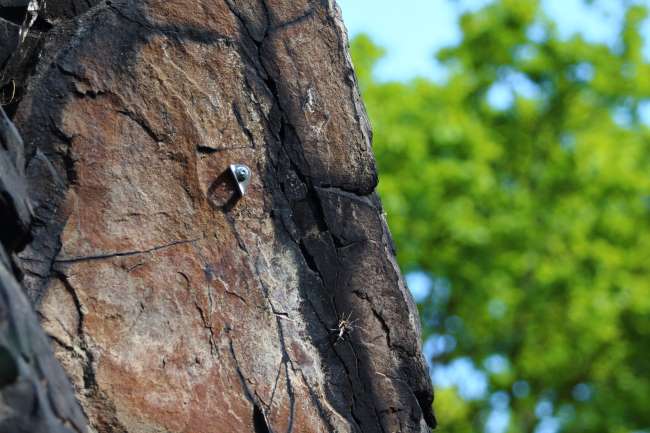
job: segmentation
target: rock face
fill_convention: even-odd
[[[93,432],[160,432],[181,433],[248,432],[425,432],[435,425],[429,375],[420,350],[417,311],[401,277],[375,188],[377,179],[366,116],[356,86],[339,12],[333,1],[240,0],[111,0],[77,9],[62,1],[49,1],[60,14],[43,33],[38,61],[15,108],[14,118],[27,146],[26,170],[35,216],[26,248],[19,254],[24,286],[54,344],[55,354],[71,379]],[[235,162],[248,165],[254,172],[246,196],[240,197],[228,168]],[[338,328],[344,318],[353,325]]]
[[[86,422],[65,374],[52,354],[49,343],[27,298],[15,278],[14,252],[20,250],[25,244],[32,215],[31,205],[28,198],[23,168],[24,164],[23,144],[16,130],[3,111],[0,107],[0,228],[0,328],[0,433],[70,433],[83,431]]]

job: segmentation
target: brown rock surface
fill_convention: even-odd
[[[56,22],[46,33],[40,59],[14,115],[30,154],[26,170],[36,211],[30,242],[19,257],[25,271],[24,286],[41,315],[43,327],[53,338],[57,357],[71,378],[93,431],[129,433],[298,432],[423,432],[435,424],[428,370],[420,352],[417,310],[403,284],[375,188],[377,178],[370,143],[370,131],[347,52],[346,37],[336,5],[331,1],[243,0],[190,1],[184,0],[111,0]],[[227,168],[233,163],[246,163],[254,172],[247,194],[239,199]],[[354,329],[338,341],[335,330],[341,317],[354,319]]]

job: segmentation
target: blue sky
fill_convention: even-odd
[[[433,53],[440,48],[458,43],[461,35],[458,25],[458,18],[463,12],[476,10],[492,1],[489,0],[338,0],[350,37],[362,32],[370,34],[374,41],[388,50],[388,55],[378,66],[376,73],[378,78],[384,80],[402,80],[421,75],[438,80],[444,79],[444,71],[434,60]],[[587,40],[606,43],[615,46],[623,17],[623,0],[594,0],[594,7],[585,6],[584,0],[542,0],[544,12],[556,22],[561,36],[568,37],[577,32],[581,33]],[[650,0],[628,0],[629,3],[640,3],[650,5]],[[647,33],[650,38],[650,24]],[[647,55],[650,59],[650,47]]]
[[[459,43],[462,36],[458,22],[463,13],[480,9],[495,0],[338,0],[350,38],[360,33],[368,33],[375,42],[387,50],[387,55],[377,64],[374,76],[381,81],[394,80],[409,80],[419,75],[444,83],[447,71],[434,59],[434,53],[439,49]],[[619,34],[624,18],[623,4],[644,4],[650,7],[650,0],[593,0],[589,7],[584,0],[541,0],[543,12],[554,21],[561,37],[568,38],[577,33],[581,34],[587,41],[607,44],[615,49],[619,41]],[[514,73],[495,83],[487,94],[488,102],[497,109],[506,109],[514,102],[516,93],[526,97],[534,97],[539,89],[523,75]],[[640,104],[639,114],[643,123],[650,126],[650,100]],[[646,38],[645,56],[650,62],[650,20],[641,28]],[[620,124],[629,123],[628,112],[623,110],[613,115]],[[542,28],[533,26],[529,31],[530,38],[543,37]],[[594,71],[583,71],[588,75]]]
[[[465,10],[478,7],[488,2],[484,0],[477,0],[458,2],[447,0],[417,0],[403,1],[381,0],[338,0],[350,38],[361,32],[370,34],[375,42],[387,49],[389,55],[378,65],[377,74],[380,79],[407,79],[418,75],[441,79],[445,74],[433,59],[433,53],[438,49],[458,42],[461,36],[457,21],[460,13]]]

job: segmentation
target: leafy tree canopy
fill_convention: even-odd
[[[629,5],[617,47],[589,43],[579,36],[562,40],[536,0],[501,0],[461,18],[462,42],[436,54],[450,72],[445,84],[417,78],[407,83],[374,81],[371,69],[384,52],[366,36],[357,36],[350,45],[365,101],[374,129],[374,148],[379,162],[380,190],[398,250],[398,258],[406,272],[426,272],[433,287],[420,303],[426,345],[433,358],[434,376],[478,370],[487,381],[485,392],[465,392],[459,387],[438,385],[436,406],[443,433],[488,431],[497,414],[508,421],[507,432],[531,432],[552,424],[565,432],[650,432],[650,130],[642,123],[640,113],[650,107],[650,66],[643,58],[640,28],[647,16],[646,7]],[[490,102],[496,92],[510,97],[497,104]]]

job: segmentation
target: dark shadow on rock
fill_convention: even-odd
[[[210,184],[207,195],[208,200],[214,209],[218,209],[228,213],[241,198],[237,188],[238,188],[237,184],[228,168],[227,170],[218,175],[216,179]]]

